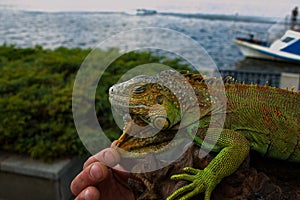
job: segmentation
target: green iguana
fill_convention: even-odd
[[[191,183],[177,190],[169,196],[167,200],[172,200],[176,198],[187,199],[205,191],[205,200],[209,200],[212,192],[222,179],[236,171],[239,166],[249,154],[250,149],[256,151],[265,156],[278,159],[296,162],[300,162],[300,93],[268,86],[250,85],[224,80],[225,98],[217,93],[210,94],[209,86],[213,86],[216,91],[223,88],[214,83],[224,82],[220,80],[207,79],[199,74],[192,74],[188,72],[181,72],[180,76],[176,76],[178,72],[170,70],[161,72],[154,76],[137,76],[125,82],[117,84],[110,88],[110,102],[121,113],[129,112],[132,120],[139,125],[145,126],[149,125],[160,130],[160,132],[150,137],[139,137],[129,136],[126,132],[126,124],[123,135],[118,139],[116,146],[128,152],[144,154],[151,152],[158,152],[173,139],[174,135],[168,133],[168,129],[173,131],[180,128],[186,132],[185,137],[193,137],[192,140],[198,145],[210,146],[210,141],[216,140],[213,150],[219,152],[215,158],[202,170],[188,167],[184,168],[185,174],[172,175],[171,180],[185,180]],[[198,134],[204,131],[218,137],[204,142],[205,134]],[[194,93],[192,94],[182,82],[177,80],[181,76],[190,85]],[[188,114],[195,109],[201,114],[195,117]],[[223,113],[225,117],[224,124],[217,124]],[[196,135],[190,134],[195,128],[195,124],[198,130]],[[168,80],[172,82],[167,88],[164,84]],[[212,106],[216,102],[220,102],[216,106]],[[184,125],[178,125],[184,120]]]

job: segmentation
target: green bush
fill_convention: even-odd
[[[91,51],[91,49],[86,49],[74,48],[70,49],[62,47],[54,50],[48,50],[38,46],[34,48],[17,48],[14,46],[2,45],[0,48],[0,111],[0,149],[6,151],[29,155],[34,158],[38,158],[49,161],[55,158],[86,154],[87,153],[78,136],[74,125],[72,113],[72,90],[76,74],[80,66],[86,57]],[[110,106],[108,99],[108,89],[112,85],[126,72],[130,69],[136,66],[149,63],[162,63],[180,69],[185,69],[187,65],[182,64],[180,59],[169,59],[160,56],[156,56],[149,52],[131,52],[120,57],[112,63],[103,75],[100,82],[101,86],[97,88],[96,101],[96,112],[101,125],[103,125],[108,137],[112,140],[117,138],[121,131],[116,127],[112,117]],[[117,51],[115,48],[107,51]]]

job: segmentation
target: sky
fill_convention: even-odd
[[[169,12],[192,13],[224,14],[235,14],[257,16],[283,17],[289,14],[294,7],[300,5],[300,0],[50,0],[0,0],[0,5],[23,10],[40,11],[118,11],[132,12],[139,8],[154,9],[160,12]]]

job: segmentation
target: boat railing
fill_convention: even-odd
[[[291,29],[300,32],[300,21],[298,18],[296,21],[292,21],[290,16],[288,14],[287,16],[276,23],[270,27],[270,28],[267,32],[265,31],[251,31],[236,29],[232,29],[233,33],[233,34],[237,39],[257,44],[264,46],[270,46],[275,40],[280,38],[287,30]]]
[[[236,30],[234,30],[234,35],[237,37],[235,38],[244,41],[246,41],[252,43],[258,44],[263,46],[267,46],[266,38],[266,34],[265,32],[255,31],[256,32],[252,31]]]
[[[283,30],[287,30],[290,29],[300,31],[300,20],[298,19],[295,20],[297,21],[293,21],[290,15],[287,15],[282,21],[278,21],[276,24],[283,27],[282,28]]]

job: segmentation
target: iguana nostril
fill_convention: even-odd
[[[109,90],[109,94],[113,93],[114,91],[114,87],[110,87]]]

